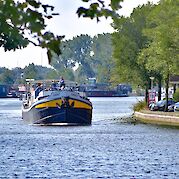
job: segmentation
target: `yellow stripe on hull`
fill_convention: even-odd
[[[50,107],[57,107],[57,105],[60,106],[62,105],[62,99],[57,99],[59,100],[54,100],[42,103],[35,106],[36,109]],[[68,102],[69,100],[69,104],[71,107],[73,102],[74,103],[73,107],[76,108],[91,109],[92,109],[92,106],[88,104],[77,100],[73,100],[69,99]]]

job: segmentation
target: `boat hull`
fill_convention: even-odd
[[[27,112],[23,111],[22,113],[23,119],[27,122],[32,124],[49,125],[90,125],[91,123],[92,115],[92,111],[89,109],[71,108],[64,108],[60,109],[57,107],[55,108],[51,108],[39,109],[33,108]]]
[[[52,95],[48,97],[41,100],[39,100],[30,107],[29,108],[24,106],[23,105],[22,112],[22,116],[23,120],[30,124],[47,125],[89,125],[91,124],[92,116],[92,105],[90,101],[86,98],[79,97],[72,94],[72,97],[70,97],[71,93],[69,92],[65,92],[64,95]]]

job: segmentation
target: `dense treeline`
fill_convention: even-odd
[[[96,77],[99,83],[100,82],[109,82],[110,80],[110,71],[112,67],[111,65],[112,53],[112,47],[111,34],[101,34],[94,37],[93,38],[87,35],[83,35],[79,36],[76,37],[71,40],[69,40],[62,42],[61,47],[61,51],[63,52],[59,57],[54,55],[51,65],[58,71],[60,71],[71,70],[74,76],[75,81],[82,82],[84,82],[87,78],[92,77]]]
[[[29,78],[32,79],[59,79],[60,77],[56,71],[54,69],[40,66],[36,65],[32,64],[30,64],[24,68],[23,69],[18,67],[15,68],[11,70],[4,67],[1,67],[0,70],[0,84],[16,85],[20,84],[25,83],[25,79]]]
[[[83,83],[87,78],[92,77],[96,77],[98,80],[98,82],[110,82],[110,71],[112,67],[111,65],[112,51],[112,47],[111,34],[101,34],[94,37],[93,38],[87,35],[83,35],[75,37],[71,40],[63,41],[61,45],[61,50],[64,52],[59,56],[54,55],[53,59],[51,64],[52,68],[48,68],[32,64],[30,64],[23,69],[19,68],[15,68],[11,70],[4,68],[0,68],[0,84],[7,84],[22,83],[26,78],[41,79],[59,79],[61,75],[66,79]]]
[[[154,77],[155,82],[158,83],[160,88],[162,81],[166,87],[166,96],[168,101],[168,95],[169,79],[171,75],[175,75],[179,74],[179,7],[179,0],[161,0],[159,4],[155,5],[148,3],[147,5],[136,8],[129,18],[122,17],[114,20],[113,26],[116,31],[113,35],[113,40],[114,48],[113,59],[115,64],[113,70],[112,76],[114,81],[123,81],[127,80],[140,85],[148,90],[150,86],[150,77]]]

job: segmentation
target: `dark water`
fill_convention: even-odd
[[[0,178],[50,178],[140,178],[155,178],[168,179],[179,178],[179,129],[162,127],[153,125],[135,124],[126,122],[120,117],[125,117],[132,114],[132,104],[138,100],[132,96],[126,98],[91,98],[94,107],[93,114],[93,122],[91,126],[65,127],[45,127],[26,125],[21,119],[21,102],[16,99],[0,99]]]

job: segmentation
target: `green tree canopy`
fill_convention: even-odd
[[[61,45],[61,50],[63,53],[59,56],[54,55],[53,58],[51,65],[59,72],[69,69],[73,70],[76,80],[79,81],[84,82],[87,78],[92,77],[96,77],[99,83],[100,82],[109,82],[110,78],[110,71],[112,67],[111,59],[112,57],[112,45],[111,34],[100,34],[93,37],[93,38],[87,35],[83,35],[75,37],[71,40],[63,41]]]
[[[96,36],[93,38],[92,49],[93,55],[92,57],[93,61],[92,61],[93,63],[91,64],[98,82],[104,82],[102,83],[109,82],[110,82],[110,72],[113,67],[112,60],[112,50],[113,52],[112,43],[112,39],[111,34],[107,33],[105,34],[100,34]]]
[[[30,43],[32,43],[36,46],[39,46],[48,50],[48,56],[51,60],[51,51],[52,51],[59,55],[60,53],[59,45],[62,38],[62,36],[56,36],[50,32],[45,30],[46,26],[45,21],[52,18],[56,14],[52,11],[54,11],[54,7],[46,4],[42,4],[40,1],[34,0],[17,1],[13,0],[0,0],[0,47],[3,47],[5,51],[10,50],[14,50],[24,48]]]
[[[115,66],[112,72],[113,77],[113,81],[118,82],[128,82],[140,85],[144,87],[145,86],[146,86],[150,76],[149,72],[146,68],[145,65],[145,61],[142,63],[138,63],[138,54],[143,47],[145,47],[147,40],[146,36],[144,36],[142,32],[146,25],[146,19],[148,14],[152,9],[153,5],[149,4],[145,6],[139,7],[134,10],[130,17],[124,18],[126,17],[123,17],[115,19],[113,25],[116,30],[116,31],[113,35],[113,40],[114,50],[113,54]]]
[[[179,20],[178,22],[179,16],[179,1],[171,0],[164,0],[166,1],[161,1],[160,4],[155,7],[148,17],[147,22],[148,20],[148,24],[144,32],[144,33],[147,37],[148,38],[150,43],[142,50],[140,55],[143,56],[147,56],[147,63],[146,65],[148,69],[158,71],[159,69],[164,79],[166,79],[168,75],[175,74],[179,74],[179,29]]]
[[[76,37],[75,37],[71,40],[69,40],[62,42],[61,46],[61,50],[63,53],[59,56],[54,55],[53,59],[52,64],[53,67],[60,72],[61,71],[64,69],[74,69],[72,68],[76,66],[74,65],[78,65],[78,73],[79,75],[83,75],[85,79],[94,75],[93,69],[91,67],[91,63],[92,59],[90,53],[91,51],[92,39],[90,36],[86,35],[81,35]]]
[[[173,0],[164,0],[160,1],[159,5],[155,6],[152,11],[149,15],[147,19],[147,26],[144,31],[144,33],[147,37],[149,40],[149,42],[147,46],[141,50],[141,52],[139,56],[139,59],[146,59],[146,66],[148,70],[153,71],[160,71],[160,73],[165,82],[166,92],[166,99],[168,102],[168,97],[169,79],[171,75],[174,75],[179,74],[179,19],[179,1]],[[166,105],[166,107],[166,112],[168,109]]]
[[[0,74],[0,82],[1,84],[5,84],[12,85],[15,81],[13,74],[14,73],[10,70],[5,68],[4,69],[3,73]]]
[[[35,67],[34,63],[31,64],[30,63],[28,67],[27,65],[24,69],[24,77],[30,79],[38,79],[37,76],[38,75],[37,72],[36,65]]]

